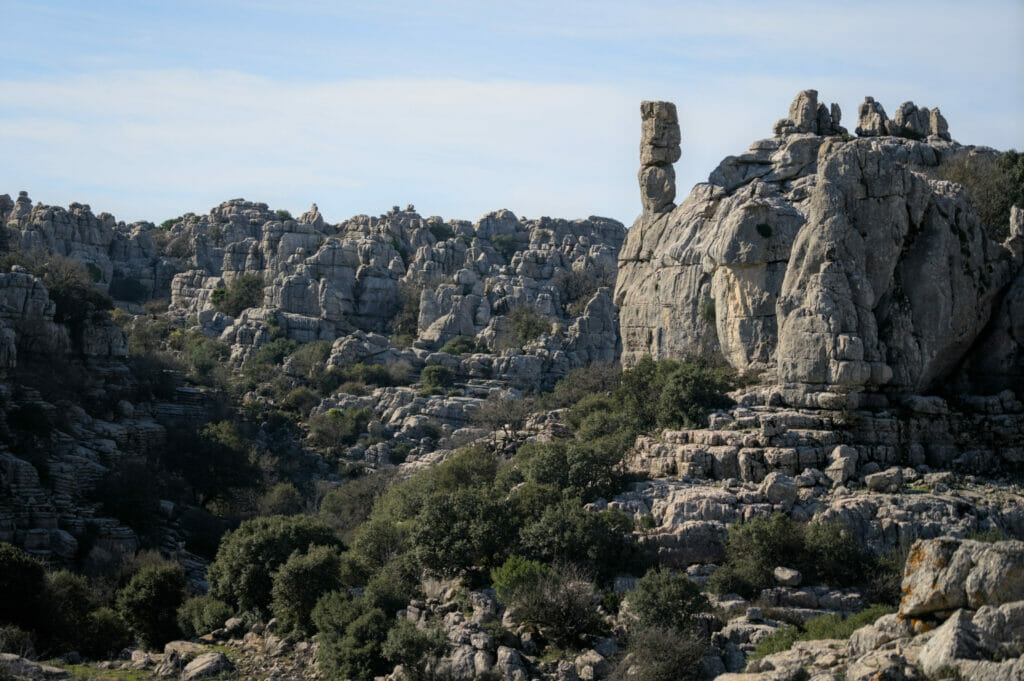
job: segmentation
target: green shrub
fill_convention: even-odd
[[[200,383],[214,383],[221,384],[225,383],[226,363],[230,356],[230,347],[226,344],[214,339],[208,338],[198,331],[177,330],[168,336],[168,345],[173,349],[178,350],[191,378]]]
[[[610,681],[628,681],[632,680],[655,681],[695,681],[701,677],[702,661],[707,649],[707,644],[696,632],[689,630],[683,632],[667,627],[647,627],[630,633],[627,650],[628,654],[621,659],[610,676]]]
[[[380,570],[406,552],[409,547],[409,531],[407,522],[400,524],[387,517],[374,517],[358,528],[353,543],[353,554],[369,573]]]
[[[508,311],[507,316],[511,322],[512,342],[514,347],[521,348],[546,333],[551,333],[551,322],[532,307],[525,305],[516,305]]]
[[[9,543],[0,542],[0,594],[4,594],[0,601],[0,622],[9,622],[28,629],[35,629],[39,623],[41,600],[45,584],[45,570],[42,562]]]
[[[494,247],[503,257],[507,263],[511,263],[513,256],[518,249],[518,243],[515,235],[502,234],[492,236],[491,242]]]
[[[388,618],[393,618],[399,610],[405,608],[410,601],[419,595],[419,571],[410,561],[393,560],[376,571],[367,583],[364,592],[364,597],[368,606],[382,610]]]
[[[86,625],[79,642],[78,650],[82,655],[96,659],[108,659],[119,654],[126,647],[131,643],[131,635],[127,625],[121,617],[112,607],[101,607],[91,612],[88,616]]]
[[[87,629],[89,614],[100,605],[97,592],[91,587],[83,576],[75,574],[67,570],[60,570],[46,573],[45,591],[42,596],[44,604],[44,620],[39,630],[39,651],[45,655],[55,655],[78,649],[80,644],[83,632]]]
[[[397,307],[390,323],[391,332],[398,337],[405,337],[411,340],[416,338],[418,334],[418,326],[421,292],[420,288],[409,282],[400,282],[398,289],[399,294]]]
[[[619,372],[615,364],[599,362],[571,371],[557,382],[551,392],[543,396],[543,403],[545,408],[552,409],[570,407],[576,404],[585,397],[593,393],[605,394],[610,392],[618,385]]]
[[[598,498],[614,495],[620,487],[623,479],[622,454],[629,445],[617,440],[600,437],[589,438],[582,433],[578,439],[568,442],[530,442],[523,445],[516,454],[515,463],[527,481],[557,487],[588,502]]]
[[[350,407],[343,410],[332,409],[325,413],[311,417],[307,423],[309,430],[309,440],[311,444],[332,453],[340,453],[342,449],[355,443],[367,427],[374,414],[367,408]]]
[[[314,378],[314,372],[322,368],[323,364],[329,359],[333,343],[326,341],[315,341],[304,343],[294,350],[291,355],[294,360],[296,373],[308,379]]]
[[[434,237],[436,241],[444,241],[453,237],[454,236],[454,232],[450,226],[446,224],[438,222],[432,222],[428,224],[428,229]]]
[[[693,625],[695,615],[709,610],[710,604],[697,585],[684,575],[674,574],[663,568],[649,570],[638,582],[636,588],[629,596],[630,612],[635,614],[641,627],[673,628],[682,631]]]
[[[753,597],[762,589],[774,584],[773,569],[778,566],[788,566],[799,569],[797,563],[804,550],[802,528],[787,515],[778,513],[771,516],[763,516],[729,526],[725,564],[714,573],[709,581],[709,586],[715,593],[736,593],[748,598]]]
[[[389,632],[381,650],[383,657],[393,665],[401,664],[414,669],[423,669],[429,660],[442,656],[447,652],[449,646],[447,637],[441,629],[435,628],[421,629],[407,619],[400,619]]]
[[[306,414],[320,403],[320,397],[310,389],[304,386],[300,386],[290,391],[280,403],[282,409],[301,415]]]
[[[243,611],[267,612],[272,599],[272,575],[296,551],[302,553],[317,545],[341,548],[341,544],[328,525],[312,517],[299,515],[290,517],[278,516],[261,517],[243,522],[238,529],[225,535],[214,562],[209,565],[207,576],[211,586],[211,594]]]
[[[443,352],[455,355],[468,354],[473,353],[478,351],[478,347],[476,342],[473,338],[465,336],[459,336],[450,340],[440,348],[440,352]]]
[[[321,672],[328,678],[370,678],[387,673],[390,669],[383,655],[383,646],[389,630],[389,623],[384,611],[368,607],[363,599],[354,599],[342,592],[334,591],[324,595],[318,602],[311,617],[318,632],[317,662]]]
[[[54,321],[71,325],[76,325],[113,307],[113,302],[107,294],[99,290],[95,285],[99,278],[94,278],[94,273],[99,274],[99,270],[95,265],[90,263],[92,270],[79,261],[56,254],[38,251],[29,253],[23,252],[9,253],[4,258],[5,269],[15,264],[23,266],[31,273],[41,279],[55,305]]]
[[[337,546],[314,546],[304,553],[293,553],[280,569],[274,575],[272,593],[272,613],[279,619],[284,631],[305,635],[311,633],[312,623],[311,614],[319,598],[325,593],[340,589],[341,563]]]
[[[822,615],[808,619],[802,627],[788,625],[773,632],[760,641],[748,659],[752,660],[788,650],[798,641],[806,641],[832,639],[847,639],[858,629],[873,623],[879,618],[896,610],[890,606],[875,604],[860,612],[844,618],[837,615]]]
[[[471,421],[492,432],[503,431],[507,437],[511,437],[516,431],[522,428],[533,409],[533,404],[531,400],[521,398],[503,397],[496,395],[490,395],[471,415]]]
[[[291,339],[280,337],[282,338],[276,338],[258,348],[253,354],[249,361],[258,367],[272,366],[276,366],[281,364],[285,358],[297,350],[299,346],[297,342]]]
[[[144,301],[147,295],[147,290],[143,284],[137,279],[132,277],[126,277],[116,272],[113,276],[108,289],[110,294],[114,299],[138,303]]]
[[[32,633],[14,624],[0,624],[0,653],[8,653],[32,659],[36,656],[35,641]],[[6,676],[7,670],[4,666],[0,671],[0,681],[16,681],[14,677]]]
[[[183,635],[187,638],[191,638],[207,634],[223,627],[225,622],[232,616],[232,610],[226,603],[209,595],[203,595],[188,598],[177,611],[177,623]]]
[[[260,510],[263,515],[277,515],[288,516],[301,513],[304,507],[303,497],[292,483],[282,482],[274,486],[260,501]]]
[[[864,583],[864,578],[872,569],[875,562],[874,557],[861,546],[849,528],[838,521],[834,522],[810,522],[804,528],[804,546],[805,554],[803,568],[815,582],[843,586],[850,586]]]
[[[632,530],[632,522],[623,512],[608,510],[595,513],[586,510],[579,499],[566,498],[557,504],[547,507],[538,520],[525,526],[520,533],[519,551],[525,556],[548,563],[561,562],[575,564],[600,577],[609,578],[626,566],[631,558],[631,544],[626,537]]]
[[[762,589],[774,585],[773,569],[777,566],[787,566],[799,570],[808,582],[829,584],[835,587],[860,586],[870,581],[877,562],[855,539],[849,529],[839,523],[813,522],[805,525],[795,522],[786,514],[778,513],[768,517],[761,517],[730,526],[725,563],[711,577],[708,587],[717,593],[735,593],[748,597],[754,596]]]
[[[988,155],[964,153],[956,155],[939,166],[938,171],[939,178],[963,185],[967,190],[972,204],[982,226],[991,238],[1001,241],[1009,235],[1009,224],[1010,208],[1014,205],[1024,206],[1024,156],[1012,150],[998,157]]]
[[[573,317],[580,316],[585,310],[585,306],[599,289],[603,287],[615,287],[616,269],[613,265],[603,265],[597,266],[589,266],[578,271],[573,269],[562,270],[552,278],[551,284],[562,293],[562,301],[566,314]]]
[[[288,210],[279,209],[275,211],[276,220],[283,221],[281,222],[294,219],[291,214]]]
[[[603,624],[596,609],[601,597],[582,571],[572,565],[559,565],[541,576],[534,588],[516,590],[511,598],[514,617],[523,624],[534,627],[548,640],[560,646],[579,646],[581,637],[599,632]]]
[[[454,380],[454,375],[452,371],[446,367],[441,365],[433,365],[424,368],[421,374],[421,381],[426,387],[442,388],[450,386]]]
[[[354,478],[341,485],[330,490],[322,499],[320,505],[320,516],[336,530],[343,539],[350,538],[355,530],[368,519],[377,500],[383,492],[387,477],[380,473]]]
[[[249,459],[250,442],[232,421],[225,420],[206,424],[195,431],[188,429],[170,429],[162,460],[169,470],[180,474],[189,485],[197,492],[204,503],[212,500],[229,498],[235,490],[248,489],[256,486],[259,480],[258,472]]]
[[[519,592],[535,589],[541,581],[550,577],[551,569],[542,563],[514,555],[508,558],[501,566],[492,569],[490,573],[492,584],[500,600],[505,603],[511,602]]]
[[[237,276],[225,287],[221,287],[214,290],[211,297],[211,302],[214,309],[231,317],[237,317],[246,309],[260,306],[263,301],[264,293],[263,289],[264,285],[263,279],[255,274],[246,272]]]
[[[419,564],[432,573],[444,576],[454,576],[468,572],[477,567],[487,569],[499,563],[502,558],[502,553],[512,539],[503,501],[486,488],[468,488],[434,494],[430,503],[424,506],[414,521],[410,538]]]
[[[117,595],[117,609],[129,630],[143,648],[150,649],[158,648],[179,636],[176,613],[184,600],[185,577],[178,565],[161,565],[143,567]]]

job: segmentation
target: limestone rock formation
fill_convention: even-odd
[[[856,128],[857,136],[872,137],[890,135],[919,140],[932,136],[949,142],[951,138],[948,129],[948,123],[937,107],[930,110],[926,107],[916,107],[912,101],[905,102],[897,109],[893,119],[889,120],[882,105],[868,95],[858,108],[858,124]]]
[[[673,103],[658,101],[646,101],[641,104],[642,124],[642,132],[640,149],[641,167],[638,176],[640,184],[644,214],[652,214],[671,209],[676,195],[675,176],[672,164],[679,159],[681,152],[680,144],[681,140],[676,108]]]
[[[798,94],[790,107],[789,116],[776,122],[773,130],[776,135],[782,135],[800,133],[812,133],[818,135],[825,135],[846,134],[846,129],[840,125],[841,110],[838,104],[832,103],[830,107],[818,102],[818,92],[814,90],[805,90]]]
[[[625,365],[644,355],[679,358],[688,354],[719,354],[738,370],[768,371],[763,378],[780,386],[778,394],[791,404],[830,408],[854,407],[879,400],[878,395],[917,394],[950,377],[988,326],[995,307],[1022,272],[1024,239],[1016,227],[1003,245],[993,242],[983,230],[962,187],[935,180],[929,170],[955,155],[969,151],[950,141],[942,114],[905,103],[892,122],[870,97],[861,108],[858,130],[869,137],[850,140],[838,126],[838,121],[810,89],[797,95],[788,117],[776,125],[777,137],[755,142],[745,154],[727,157],[679,206],[660,212],[645,210],[630,231],[620,254],[616,292]],[[1004,365],[1020,366],[1014,313],[1005,303],[1000,331],[989,331]]]

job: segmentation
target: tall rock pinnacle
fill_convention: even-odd
[[[642,198],[643,211],[645,215],[661,212],[673,208],[676,190],[675,185],[675,174],[672,165],[681,155],[680,143],[681,138],[675,105],[671,102],[657,101],[645,101],[641,103],[642,125],[642,136],[640,148],[641,167],[638,174]]]

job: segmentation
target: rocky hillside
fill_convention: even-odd
[[[890,121],[880,103],[866,98],[853,137],[841,125],[841,110],[806,90],[766,140],[723,162],[677,206],[673,165],[683,151],[675,106],[662,101],[641,104],[641,215],[628,231],[612,219],[523,219],[503,209],[473,223],[420,216],[411,208],[330,224],[314,206],[300,217],[238,198],[202,214],[128,225],[76,203],[65,209],[0,198],[0,592],[0,676],[69,678],[278,678],[501,679],[506,681],[875,679],[1022,678],[1020,628],[1024,523],[1024,364],[1020,293],[1024,288],[1024,188],[1019,155],[955,143],[941,112],[905,103]]]

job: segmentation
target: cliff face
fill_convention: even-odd
[[[845,135],[838,107],[819,104],[814,90],[798,94],[788,117],[775,124],[775,137],[755,142],[747,153],[726,159],[678,207],[670,202],[675,189],[651,188],[640,171],[645,210],[635,223],[620,254],[616,301],[619,306],[624,365],[646,354],[661,358],[718,352],[739,371],[758,370],[786,402],[800,406],[840,408],[880,402],[881,393],[914,394],[933,388],[956,371],[999,308],[997,323],[983,335],[999,347],[1002,366],[1019,366],[1018,319],[1002,297],[1020,276],[1024,253],[1024,219],[1015,211],[1008,240],[996,244],[985,233],[962,186],[934,179],[930,171],[957,154],[985,153],[950,142],[947,125],[939,112],[903,104],[892,122],[871,98],[861,106],[857,140]],[[661,143],[648,133],[648,122],[660,104],[644,105],[644,137],[641,150]]]

